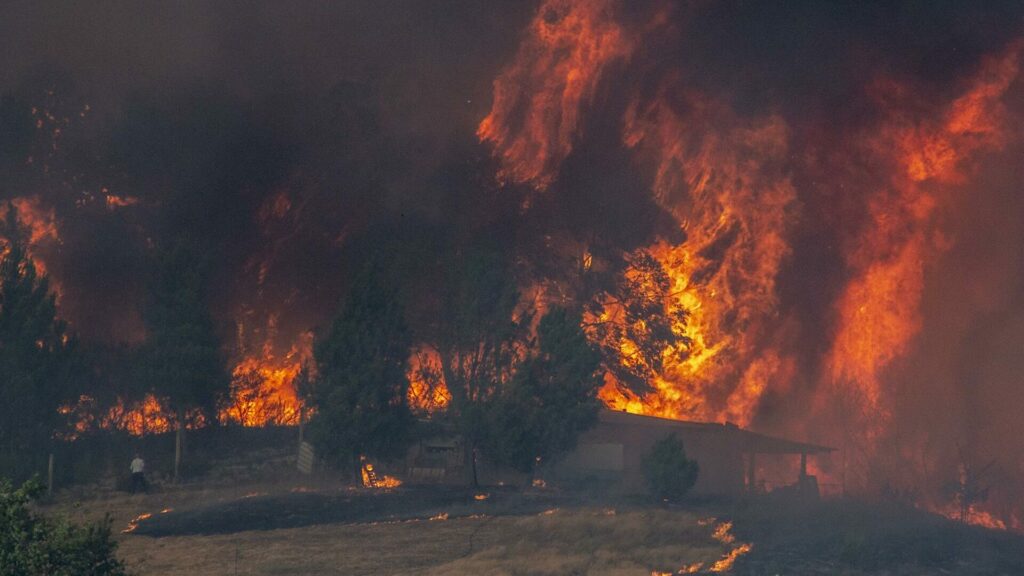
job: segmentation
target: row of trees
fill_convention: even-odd
[[[494,253],[481,250],[454,257],[447,266],[448,281],[441,314],[432,328],[433,343],[440,357],[440,375],[451,399],[437,419],[453,427],[463,439],[469,479],[476,484],[476,454],[481,451],[492,462],[526,472],[542,461],[572,448],[579,432],[593,423],[600,405],[596,395],[602,379],[601,356],[582,331],[580,310],[554,306],[535,323],[533,310],[520,309],[521,297],[503,259]],[[401,293],[392,271],[381,259],[372,259],[362,268],[329,331],[314,346],[316,377],[311,380],[309,399],[315,411],[310,426],[311,437],[326,455],[353,468],[353,477],[359,479],[360,456],[389,459],[403,454],[415,424],[408,405],[408,362],[413,339],[405,318]]]
[[[190,418],[198,423],[215,421],[217,399],[230,385],[204,291],[207,284],[201,258],[195,246],[185,241],[173,242],[154,252],[153,272],[148,281],[145,314],[147,336],[144,346],[101,357],[92,351],[84,349],[57,314],[56,296],[45,273],[40,273],[28,252],[28,234],[21,224],[13,204],[4,207],[0,269],[0,398],[0,468],[19,478],[41,470],[53,442],[76,429],[84,415],[73,410],[88,396],[102,406],[112,404],[118,395],[141,397],[150,393],[172,411],[173,425],[181,432]],[[112,383],[131,381],[138,390],[128,391]]]
[[[584,332],[581,308],[554,306],[541,312],[523,304],[509,257],[487,244],[442,255],[433,319],[410,326],[408,272],[390,251],[368,249],[337,315],[314,343],[315,362],[302,376],[302,394],[314,413],[310,435],[328,457],[351,469],[357,479],[360,457],[391,458],[402,454],[414,432],[415,420],[408,404],[408,362],[413,345],[430,345],[441,359],[436,380],[445,385],[451,401],[436,418],[456,430],[464,441],[469,478],[476,483],[476,455],[483,452],[490,461],[524,471],[573,447],[578,433],[593,423],[600,405],[596,395],[606,369],[621,370],[615,347],[608,344],[622,328],[596,327],[597,345]],[[167,242],[154,251],[143,315],[147,332],[144,344],[99,359],[83,352],[58,317],[56,303],[47,278],[37,271],[27,251],[27,238],[13,206],[7,206],[1,234],[5,240],[0,268],[0,392],[6,400],[0,424],[0,460],[18,477],[41,469],[50,444],[82,415],[67,412],[89,394],[100,412],[117,401],[153,395],[170,414],[171,426],[178,431],[176,455],[181,456],[182,436],[188,426],[217,423],[217,404],[231,392],[231,382],[209,310],[207,258],[193,242]],[[615,300],[629,312],[622,324],[659,327],[661,294],[646,295],[634,286],[623,286]],[[661,350],[660,339],[649,350],[653,363]],[[644,286],[659,286],[668,282],[644,282]]]

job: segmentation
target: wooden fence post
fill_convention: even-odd
[[[48,459],[47,490],[48,496],[52,496],[53,492],[54,474],[54,453],[50,451]]]

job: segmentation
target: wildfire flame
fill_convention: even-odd
[[[494,144],[495,152],[504,160],[499,179],[519,183],[529,183],[540,189],[546,188],[554,178],[559,164],[568,156],[582,128],[581,116],[583,110],[595,96],[603,73],[612,63],[627,58],[632,48],[624,32],[613,20],[615,2],[608,0],[581,2],[573,0],[546,0],[532,21],[516,58],[511,66],[494,81],[494,102],[490,114],[480,123],[477,133],[481,140]],[[526,117],[524,128],[514,131],[509,124],[520,113]]]
[[[232,371],[233,380],[230,400],[220,414],[221,421],[249,426],[297,424],[303,407],[295,386],[296,379],[312,357],[312,334],[306,333],[283,358],[276,358],[268,348],[262,355],[243,358]]]
[[[1023,39],[984,59],[960,84],[955,96],[939,96],[909,80],[878,73],[863,91],[875,114],[856,129],[805,138],[780,115],[738,114],[727,101],[696,89],[681,71],[641,66],[651,35],[678,34],[680,29],[662,26],[663,11],[646,24],[625,23],[621,3],[610,0],[550,0],[542,4],[510,65],[495,79],[493,107],[477,128],[481,141],[490,145],[501,166],[499,179],[550,192],[563,163],[586,132],[588,113],[602,95],[601,87],[625,78],[620,140],[650,177],[652,197],[677,221],[683,241],[658,240],[644,249],[670,276],[666,313],[686,317],[671,327],[683,343],[663,349],[661,367],[648,381],[653,392],[639,396],[610,375],[599,396],[612,409],[652,415],[752,425],[766,395],[791,391],[800,369],[779,308],[779,277],[791,252],[792,235],[801,209],[793,173],[816,174],[840,190],[858,191],[844,199],[858,216],[838,231],[843,282],[832,301],[833,320],[828,327],[809,409],[821,420],[829,420],[838,406],[856,420],[850,428],[859,453],[870,456],[890,426],[895,391],[885,379],[886,371],[910,352],[922,327],[921,306],[927,270],[953,242],[940,223],[940,215],[955,211],[980,158],[1021,140],[1012,130],[1003,99],[1018,78]],[[612,331],[615,341],[600,341],[605,349],[618,350],[623,368],[633,367],[644,344]],[[601,316],[584,318],[584,326],[624,320],[625,314],[612,296],[601,295]],[[639,272],[631,266],[623,273],[627,279]],[[628,62],[633,70],[626,74],[618,64]],[[583,270],[594,265],[588,251]]]

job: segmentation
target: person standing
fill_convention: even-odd
[[[132,493],[135,493],[139,490],[146,491],[146,485],[144,473],[145,469],[145,462],[138,453],[135,453],[134,457],[130,464],[130,469],[132,477]]]

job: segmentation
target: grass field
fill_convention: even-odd
[[[138,576],[305,575],[539,575],[653,575],[723,572],[739,576],[773,574],[800,575],[1024,575],[1024,538],[1014,534],[966,526],[907,507],[840,501],[794,503],[777,500],[754,500],[663,509],[635,502],[589,502],[565,495],[494,492],[482,503],[471,492],[456,493],[400,489],[396,492],[352,491],[334,482],[312,483],[307,480],[302,485],[289,482],[168,487],[152,494],[135,496],[93,489],[61,494],[46,510],[86,522],[111,514],[121,556]],[[148,515],[135,532],[121,532],[141,515]],[[321,508],[336,508],[310,516],[310,502]]]
[[[675,572],[697,566],[709,569],[741,544],[723,538],[721,524],[688,512],[647,509],[622,511],[601,507],[556,508],[526,515],[476,515],[449,518],[439,513],[433,518],[351,524],[325,524],[283,529],[241,531],[228,534],[151,537],[122,532],[140,515],[200,507],[266,493],[327,489],[279,484],[213,488],[185,488],[138,496],[112,494],[75,503],[65,498],[52,508],[80,520],[93,520],[110,512],[120,545],[119,554],[139,576],[188,574],[193,576],[334,574],[341,575],[383,574],[604,575],[644,575]]]

